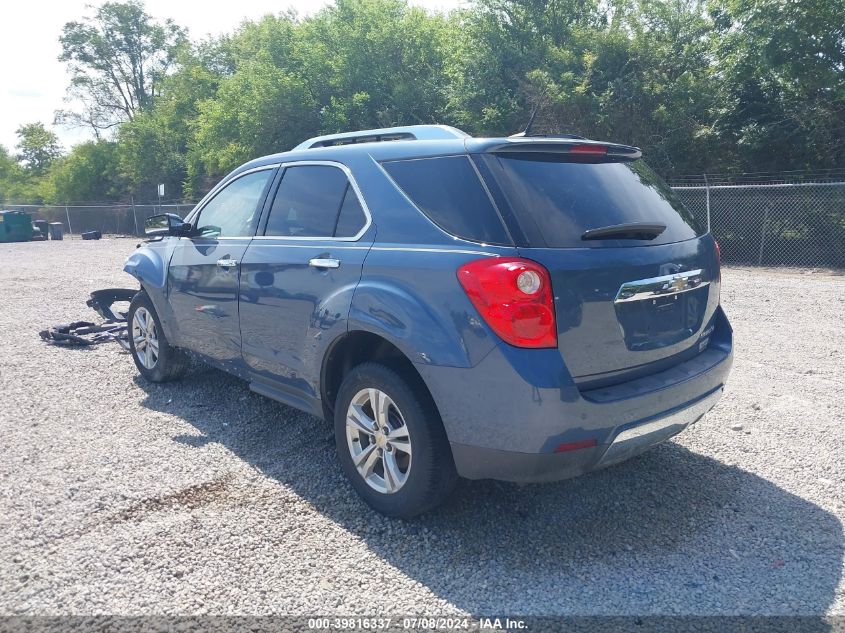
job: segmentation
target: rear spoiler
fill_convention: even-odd
[[[612,159],[623,160],[634,160],[642,157],[642,151],[636,147],[577,138],[523,137],[512,137],[485,143],[481,146],[478,151],[494,153],[570,154],[583,158],[593,157],[598,158],[605,156]],[[473,140],[467,139],[467,145],[471,145]]]

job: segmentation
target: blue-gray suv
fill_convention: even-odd
[[[124,268],[142,284],[127,313],[133,358],[142,376],[155,383],[177,378],[186,370],[186,351],[248,381],[251,390],[333,422],[340,464],[355,489],[372,507],[386,515],[408,517],[435,507],[460,477],[528,482],[559,480],[614,464],[676,434],[711,410],[722,393],[732,360],[732,331],[720,304],[719,246],[641,160],[638,148],[568,135],[475,138],[447,126],[409,126],[312,138],[290,151],[253,160],[230,173],[184,218],[161,214],[146,222],[147,242],[129,257]]]

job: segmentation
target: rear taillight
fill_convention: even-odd
[[[457,277],[472,303],[492,330],[506,342],[517,347],[536,348],[552,348],[557,346],[556,326],[552,291],[549,273],[542,265],[530,260],[519,258],[487,258],[467,263],[458,269]]]

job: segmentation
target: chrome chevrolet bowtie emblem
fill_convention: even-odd
[[[613,302],[618,303],[643,300],[683,293],[709,284],[709,281],[704,281],[703,270],[696,270],[633,281],[622,284]]]
[[[689,284],[687,278],[678,276],[671,281],[671,289],[675,292],[680,292],[686,289]]]

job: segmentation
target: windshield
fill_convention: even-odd
[[[672,192],[644,162],[571,162],[557,155],[545,154],[503,154],[483,157],[531,247],[593,247],[647,245],[675,242],[695,237],[703,232],[695,219]],[[597,239],[585,241],[582,237],[586,231],[631,223],[663,224],[667,228],[652,240]]]

